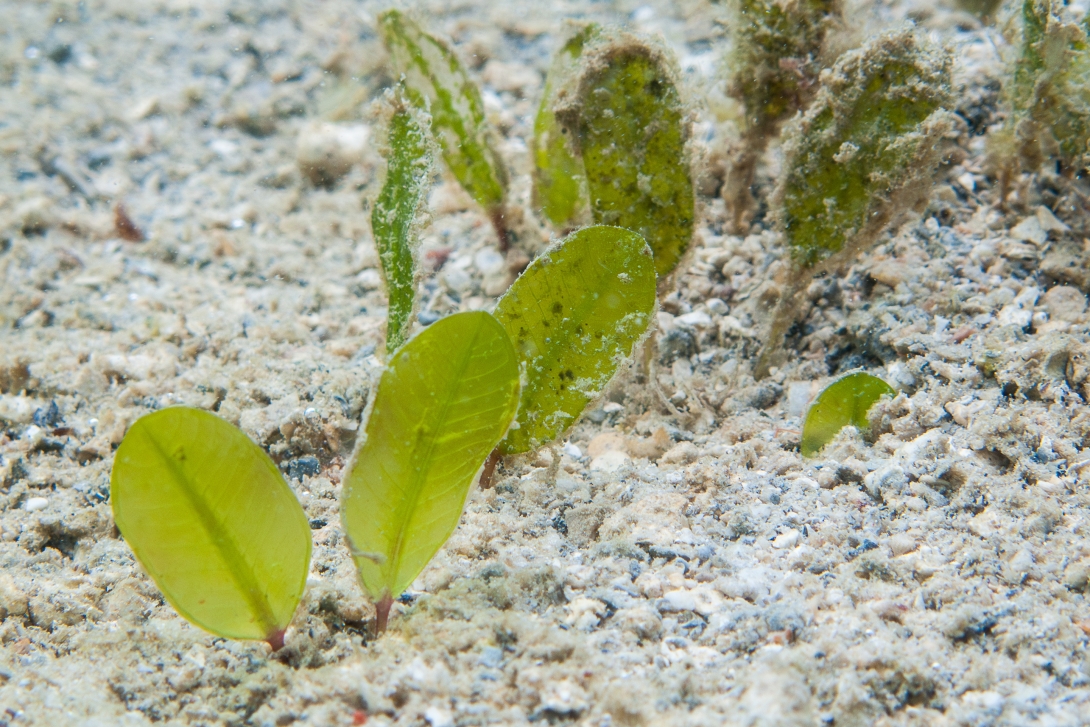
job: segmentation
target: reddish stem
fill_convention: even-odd
[[[484,467],[479,482],[480,489],[490,489],[492,485],[492,479],[496,468],[502,456],[498,447],[490,453],[484,464]]]
[[[509,234],[504,222],[504,214],[502,208],[490,210],[489,216],[498,238],[498,247],[500,252],[506,253],[510,246]]]
[[[376,617],[375,632],[376,636],[384,633],[387,627],[389,616],[393,601],[393,597],[387,592],[382,597],[375,605],[376,609]]]
[[[286,629],[278,629],[269,633],[266,639],[271,648],[273,653],[277,652],[284,647]]]

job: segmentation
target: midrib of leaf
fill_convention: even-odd
[[[392,593],[397,576],[400,571],[404,542],[409,521],[416,509],[425,482],[431,471],[431,460],[440,432],[444,431],[446,420],[461,385],[456,385],[453,393],[445,398],[436,425],[430,432],[424,453],[418,460],[428,463],[426,467],[420,468],[411,481],[409,495],[399,512],[401,522],[398,526],[396,539],[390,556],[391,568],[388,574],[387,590]],[[467,369],[476,343],[480,336],[480,325],[478,325],[470,344],[466,349],[466,355],[458,363],[453,381],[460,383]],[[412,453],[415,460],[418,450],[415,446]]]
[[[163,448],[150,432],[148,438],[155,450],[167,464],[167,468],[184,494],[205,529],[221,552],[232,578],[244,595],[252,614],[256,617],[266,634],[272,634],[280,627],[250,567],[230,533],[194,489],[179,465]]]

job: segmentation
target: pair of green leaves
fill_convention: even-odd
[[[688,247],[693,233],[695,200],[687,147],[687,126],[672,61],[664,51],[628,35],[612,36],[590,25],[566,43],[556,57],[547,79],[545,94],[534,124],[535,199],[548,219],[561,229],[576,225],[588,207],[596,224],[624,227],[643,236],[653,252],[656,271],[661,277],[673,270]]]
[[[411,583],[455,529],[475,474],[489,452],[520,453],[557,438],[601,391],[648,325],[655,305],[655,274],[650,250],[639,235],[619,228],[593,227],[577,232],[534,261],[499,303],[495,316],[484,312],[460,313],[440,320],[395,350],[379,381],[364,440],[343,482],[342,522],[365,587],[378,606],[380,628],[384,625],[392,599]],[[131,427],[118,451],[112,475],[112,506],[118,527],[169,602],[189,621],[213,633],[230,638],[266,640],[277,649],[304,590],[311,549],[309,525],[300,505],[267,454],[235,427],[208,412],[177,406],[145,416]]]
[[[864,372],[856,372],[842,377],[828,385],[815,399],[808,411],[804,421],[800,445],[801,454],[805,457],[814,456],[846,426],[853,426],[861,430],[869,429],[868,412],[882,396],[896,396],[895,390],[882,380]]]
[[[378,27],[390,55],[394,71],[399,75],[407,97],[418,109],[431,115],[431,130],[438,142],[445,162],[453,175],[474,200],[484,208],[496,228],[503,249],[507,246],[506,229],[503,223],[503,208],[508,182],[506,170],[492,140],[480,91],[448,43],[426,32],[415,22],[397,10],[388,10],[378,17]]]
[[[522,453],[552,440],[565,431],[606,384],[648,326],[655,303],[655,273],[650,251],[640,236],[620,228],[592,227],[575,233],[534,261],[498,304],[494,317],[484,312],[456,314],[431,325],[396,352],[382,376],[366,430],[366,439],[343,482],[342,521],[365,588],[377,605],[379,628],[383,628],[392,600],[413,581],[455,529],[475,474],[493,448],[504,454]]]

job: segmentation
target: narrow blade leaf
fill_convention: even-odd
[[[589,24],[569,39],[556,55],[546,78],[542,100],[534,124],[534,204],[554,226],[562,229],[573,227],[588,211],[586,183],[582,160],[575,151],[571,139],[557,119],[554,108],[559,96],[572,92],[570,85],[578,70],[578,64],[585,45],[598,35],[599,27],[595,24]]]
[[[851,425],[861,430],[869,428],[867,414],[871,407],[883,396],[895,397],[896,391],[883,380],[864,372],[856,372],[838,379],[825,388],[813,402],[805,418],[800,446],[801,454],[806,457],[814,456],[839,433],[842,428]]]
[[[636,39],[627,37],[599,45],[587,51],[576,104],[558,112],[577,135],[586,175],[590,204],[595,223],[624,227],[640,234],[653,251],[656,272],[664,276],[674,269],[691,241],[694,222],[694,196],[689,159],[686,147],[687,133],[683,107],[665,54]]]
[[[432,169],[431,151],[424,118],[420,118],[419,112],[405,104],[400,94],[390,94],[391,114],[388,123],[387,177],[372,211],[372,229],[388,290],[387,351],[394,351],[407,339],[414,309],[417,268],[417,218],[425,202]]]
[[[655,269],[650,249],[638,234],[617,227],[595,226],[572,233],[554,248],[536,259],[500,300],[494,314],[508,332],[526,369],[516,428],[512,428],[500,448],[506,454],[524,452],[555,439],[574,422],[590,401],[597,397],[646,330],[655,307],[656,287]]]
[[[418,25],[399,11],[389,10],[379,16],[379,27],[385,44],[390,53],[396,75],[401,75],[408,96],[417,107],[432,114],[432,131],[438,140],[445,161],[453,175],[472,197],[494,218],[501,214],[507,185],[506,171],[499,155],[492,145],[480,92],[451,48],[444,42],[422,30]]]
[[[211,633],[228,638],[267,640],[276,647],[295,611],[304,588],[311,552],[311,532],[303,509],[268,455],[235,427],[211,413],[186,407],[172,407],[141,417],[127,433],[116,454],[111,481],[111,501],[116,524],[137,557],[167,599],[184,618]]]
[[[518,402],[518,363],[512,344],[500,324],[487,312],[454,314],[431,325],[395,352],[381,378],[366,429],[366,439],[345,478],[342,499],[342,523],[365,589],[376,602],[401,594],[419,574],[456,527],[475,474],[510,425]]]

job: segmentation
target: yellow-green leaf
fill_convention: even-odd
[[[502,236],[502,226],[497,220],[501,217],[508,179],[501,158],[493,146],[479,89],[447,43],[428,33],[399,11],[389,10],[379,16],[379,28],[390,55],[396,76],[400,75],[409,99],[420,109],[431,114],[432,130],[441,148],[443,157],[451,172],[472,198],[485,208]]]
[[[618,227],[594,226],[572,233],[554,248],[537,257],[500,300],[494,313],[510,336],[526,369],[516,428],[512,428],[500,448],[504,454],[524,452],[554,440],[574,422],[590,401],[597,397],[648,327],[656,303],[656,275],[650,250],[640,235]]]
[[[452,533],[458,521],[475,474],[510,425],[518,402],[519,373],[516,354],[502,326],[485,311],[450,315],[425,329],[394,353],[379,382],[364,441],[344,480],[342,496],[342,523],[365,588],[379,608],[379,628],[383,628],[391,599],[408,587]]]
[[[558,106],[558,118],[577,135],[586,175],[590,205],[595,223],[623,227],[642,235],[653,252],[656,271],[661,276],[673,270],[690,243],[694,224],[694,195],[687,145],[687,123],[671,64],[664,52],[632,37],[624,36],[607,43],[596,44],[585,52],[576,102],[568,107]]]
[[[896,396],[895,390],[881,379],[864,372],[856,372],[840,378],[829,385],[818,395],[808,410],[803,427],[800,449],[803,456],[808,457],[815,455],[839,433],[842,428],[851,425],[861,430],[869,428],[867,415],[872,406],[883,396]]]
[[[599,34],[598,24],[588,24],[569,39],[555,56],[545,81],[542,101],[535,119],[533,144],[534,174],[534,204],[554,226],[562,229],[574,227],[588,212],[586,181],[582,162],[565,128],[557,120],[554,108],[559,96],[574,92],[570,85],[578,69],[578,65],[584,46]]]
[[[386,179],[372,211],[372,230],[388,289],[387,350],[394,351],[407,339],[414,309],[417,268],[417,218],[425,202],[432,170],[431,151],[427,134],[427,120],[420,117],[420,112],[405,104],[401,93],[390,93],[388,99],[392,111],[387,124],[388,143]]]
[[[116,524],[136,556],[174,608],[190,622],[214,634],[228,638],[265,640],[278,649],[303,592],[311,553],[311,532],[303,509],[268,455],[235,427],[210,412],[184,407],[172,407],[144,416],[129,429],[116,454],[111,479],[111,501]]]

